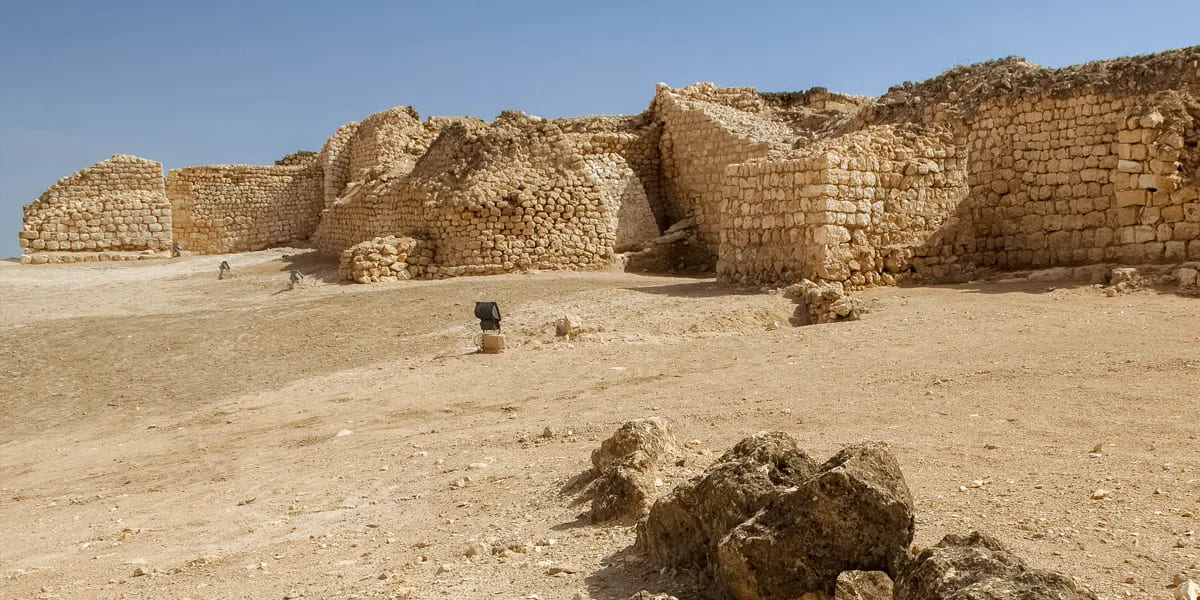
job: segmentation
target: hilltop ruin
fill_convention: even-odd
[[[1200,46],[1143,56],[1048,70],[1014,57],[955,69],[922,83],[900,85],[878,98],[842,95],[821,88],[781,95],[701,83],[677,90],[660,84],[643,114],[547,120],[507,111],[490,124],[473,118],[420,118],[412,107],[394,108],[340,128],[318,153],[295,153],[270,166],[220,165],[171,170],[164,179],[160,163],[120,154],[63,179],[26,207],[20,240],[26,264],[121,259],[163,254],[176,241],[194,253],[229,253],[305,242],[355,261],[358,281],[498,273],[540,269],[603,269],[623,264],[621,254],[642,251],[669,229],[725,281],[775,286],[807,279],[855,288],[904,280],[956,281],[984,270],[1106,263],[1161,263],[1200,259],[1200,132]],[[389,271],[396,257],[370,250],[379,237],[419,251],[420,260]],[[675,265],[668,252],[657,266],[667,271]]]

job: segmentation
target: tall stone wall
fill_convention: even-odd
[[[722,278],[743,283],[791,283],[802,279],[837,281],[853,286],[893,283],[896,257],[906,257],[925,247],[930,237],[943,228],[967,193],[964,153],[949,138],[888,126],[858,132],[823,142],[785,159],[756,161],[727,167],[724,180],[725,189],[721,209],[724,215],[717,271]]]
[[[1014,58],[955,69],[928,82],[899,86],[835,128],[795,142],[796,157],[777,153],[726,168],[719,273],[728,279],[757,283],[785,283],[799,277],[839,281],[851,286],[889,283],[902,276],[923,280],[964,280],[981,268],[1009,269],[1105,262],[1133,263],[1178,261],[1200,257],[1200,223],[1196,171],[1199,161],[1197,123],[1200,118],[1200,48],[1192,48],[1053,71]],[[908,131],[903,141],[895,138],[898,126]],[[869,197],[877,203],[867,212]]]
[[[593,117],[555,120],[554,124],[560,127],[583,158],[588,171],[600,184],[608,203],[615,235],[615,251],[622,252],[640,247],[644,243],[657,237],[668,218],[665,204],[658,147],[661,135],[661,127],[652,120],[649,112],[632,117]]]
[[[200,167],[172,171],[164,188],[158,163],[118,156],[61,181],[27,209],[22,244],[26,251],[167,249],[172,238],[201,253],[249,250],[309,239],[320,248],[337,251],[377,238],[409,237],[433,258],[422,274],[437,276],[544,268],[599,268],[612,262],[615,252],[638,249],[669,226],[695,225],[695,238],[681,233],[695,256],[714,255],[721,277],[760,285],[809,278],[862,286],[907,279],[964,280],[978,271],[1087,263],[1200,260],[1200,134],[1200,47],[1058,69],[1044,69],[1016,57],[954,69],[925,82],[896,86],[879,99],[840,95],[824,89],[772,94],[702,83],[676,90],[660,84],[648,110],[641,115],[544,120],[509,111],[489,125],[476,119],[420,119],[411,107],[393,108],[339,128],[318,154],[296,153],[275,167]]]
[[[422,197],[408,190],[406,183],[408,172],[386,173],[366,181],[358,182],[323,211],[318,226],[311,239],[315,246],[326,251],[338,253],[356,244],[376,238],[395,235],[420,236],[426,228],[422,220],[427,213]]]
[[[1188,113],[1185,99],[1175,94],[1116,97],[1108,93],[1087,93],[989,101],[967,125],[971,191],[956,227],[946,231],[912,261],[915,270],[937,280],[979,267],[1023,268],[1105,262],[1142,263],[1200,259],[1200,209],[1195,172],[1196,117]]]
[[[116,155],[58,181],[32,203],[24,207],[23,229],[19,235],[20,245],[26,254],[60,251],[102,252],[107,251],[169,251],[172,241],[172,214],[164,190],[161,163],[127,155]]]
[[[317,162],[321,165],[323,172],[323,208],[329,208],[343,192],[350,179],[350,157],[349,146],[360,125],[357,121],[342,126],[326,142],[318,156]]]
[[[773,146],[771,142],[759,139],[730,125],[735,119],[752,124],[744,129],[753,130],[753,117],[748,113],[740,113],[723,105],[673,91],[664,87],[659,88],[653,107],[656,117],[662,124],[660,148],[662,170],[670,221],[692,218],[696,224],[701,241],[715,254],[718,250],[722,217],[721,205],[724,189],[723,179],[726,166],[768,156]],[[733,97],[748,103],[753,102],[743,94]],[[725,115],[729,120],[722,120],[719,115]]]
[[[600,185],[604,198],[609,202],[610,226],[615,231],[614,250],[620,252],[638,248],[644,243],[657,237],[660,232],[645,186],[635,170],[626,160],[620,149],[635,141],[634,136],[627,134],[596,135],[588,144],[587,152],[583,154],[587,171]]]
[[[422,122],[414,109],[406,106],[393,108],[367,117],[364,121],[343,126],[326,144],[319,159],[325,170],[324,210],[311,240],[318,248],[339,253],[352,245],[375,238],[393,235],[396,231],[394,222],[400,213],[412,215],[418,209],[397,206],[394,188],[415,166],[444,127],[456,122],[483,123],[476,119],[440,118],[434,117]]]
[[[166,178],[166,192],[174,219],[174,238],[189,251],[209,254],[258,250],[309,239],[316,227],[324,199],[323,170],[316,162],[300,167],[231,165],[194,167],[171,170]]]
[[[587,122],[580,120],[548,121],[509,111],[489,125],[473,119],[441,123],[442,132],[408,173],[399,168],[352,186],[324,214],[314,242],[321,248],[338,252],[360,242],[394,235],[424,240],[433,251],[432,265],[422,274],[436,277],[469,274],[486,274],[532,269],[589,269],[609,266],[616,248],[657,237],[659,231],[649,198],[658,191],[657,128],[645,119],[618,119]]]

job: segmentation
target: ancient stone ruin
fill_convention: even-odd
[[[26,208],[20,244],[29,263],[135,258],[164,253],[174,242],[195,253],[227,253],[306,243],[337,254],[377,239],[408,239],[420,249],[418,268],[403,267],[408,276],[433,278],[544,269],[604,269],[625,265],[639,270],[710,269],[727,281],[746,284],[837,283],[847,290],[904,280],[959,281],[982,271],[1096,264],[1166,264],[1200,259],[1200,149],[1200,46],[1150,55],[1049,70],[1014,57],[955,69],[925,82],[899,85],[878,98],[841,95],[823,89],[777,94],[699,84],[676,90],[661,84],[641,115],[546,120],[508,111],[489,124],[474,118],[420,118],[412,108],[394,108],[339,128],[318,153],[296,152],[270,166],[206,166],[172,170],[164,180],[158,162],[118,155],[61,180]],[[363,282],[405,277],[367,249],[343,254],[346,277]]]

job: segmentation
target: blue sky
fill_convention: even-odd
[[[654,2],[341,2],[302,0],[229,2],[0,0],[0,256],[16,256],[22,208],[58,179],[118,152],[156,159],[167,168],[220,163],[266,164],[296,149],[317,150],[338,126],[392,106],[411,104],[423,115],[472,115],[490,120],[505,108],[547,117],[641,112],[650,101],[656,81],[680,87],[700,80],[772,91],[801,90],[820,85],[840,92],[878,95],[897,82],[926,79],[956,65],[1016,54],[1048,67],[1200,44],[1200,2],[1189,0],[1132,3],[1107,1],[973,2],[712,2],[705,0]]]

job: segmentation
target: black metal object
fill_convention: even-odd
[[[474,312],[475,317],[480,319],[480,325],[482,330],[487,331],[496,331],[500,330],[501,315],[498,306],[497,302],[476,302]]]

